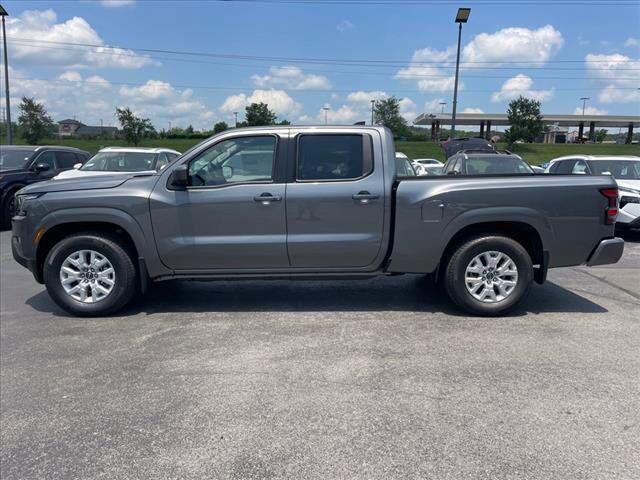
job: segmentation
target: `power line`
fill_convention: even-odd
[[[456,65],[450,61],[408,61],[365,59],[341,59],[298,57],[280,57],[245,55],[225,53],[202,52],[185,50],[155,49],[74,42],[63,42],[24,38],[7,39],[11,42],[21,42],[25,45],[36,43],[59,45],[76,46],[96,49],[95,53],[112,55],[135,56],[124,52],[115,52],[107,51],[103,49],[117,49],[151,53],[232,59],[262,61],[282,63],[303,63],[374,67],[381,66],[397,68],[436,66],[442,68],[452,68]],[[486,69],[509,70],[526,68],[531,69],[560,70],[583,70],[583,68],[561,67],[545,67],[545,63],[600,63],[607,64],[616,63],[609,60],[584,60],[515,61],[469,61],[461,62],[461,65],[508,64],[520,65],[522,66],[508,67],[467,66],[466,69]],[[640,70],[640,68],[616,68],[617,71],[631,71]],[[630,59],[627,63],[640,65],[640,61]]]
[[[162,56],[140,55],[134,55],[122,53],[101,51],[96,53],[118,56],[142,58],[153,60],[158,60],[213,65],[247,68],[268,68],[273,65],[267,64],[246,63],[242,64],[223,62],[206,61],[180,58]],[[441,74],[431,74],[415,73],[405,74],[389,72],[378,72],[362,70],[357,71],[353,70],[341,70],[310,68],[306,68],[307,72],[350,74],[360,75],[364,74],[369,75],[374,75],[387,77],[392,75],[396,78],[406,80],[425,78],[448,78],[452,75],[445,72]],[[589,79],[584,76],[547,76],[527,75],[536,80],[579,80],[588,81]],[[79,49],[53,46],[38,46],[27,43],[15,41],[8,42],[28,47],[70,51],[79,51]],[[514,75],[481,75],[465,74],[465,78],[490,79],[510,79]],[[616,80],[636,80],[638,77],[624,77],[616,76]],[[277,68],[281,69],[296,68],[298,67],[283,66]],[[518,69],[524,71],[527,67]]]
[[[292,4],[341,5],[348,4],[355,5],[380,5],[384,6],[407,5],[458,5],[460,0],[393,0],[395,1],[383,0],[208,0],[213,2],[233,4],[231,3],[251,3]],[[578,6],[636,6],[640,2],[631,0],[617,0],[613,1],[599,0],[519,0],[518,5],[555,5]],[[513,5],[513,0],[469,0],[465,3],[472,5]]]

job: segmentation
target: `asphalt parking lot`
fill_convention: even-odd
[[[640,479],[640,236],[629,236],[624,258],[617,266],[552,270],[546,286],[536,286],[524,307],[510,318],[470,318],[457,311],[420,276],[400,276],[356,282],[173,282],[153,285],[152,292],[120,316],[100,319],[80,319],[67,316],[11,257],[8,232],[1,232],[1,324],[1,475],[2,479],[139,478],[433,478]]]

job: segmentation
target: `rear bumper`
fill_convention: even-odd
[[[615,263],[619,261],[624,251],[624,239],[615,237],[617,238],[601,240],[600,242],[591,255],[587,262],[587,266],[595,266]]]

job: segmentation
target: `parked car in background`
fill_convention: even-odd
[[[25,146],[4,145],[0,147],[0,223],[5,227],[9,227],[14,205],[14,194],[23,187],[32,183],[50,179],[62,171],[70,170],[77,164],[84,164],[91,155],[87,152],[73,147],[55,146]]]
[[[461,151],[448,159],[443,168],[442,175],[502,175],[525,174],[534,174],[534,171],[520,156],[512,154],[490,153],[467,153]]]
[[[530,166],[534,173],[538,173],[541,174],[545,173],[545,168],[535,165],[530,165]]]
[[[485,139],[477,137],[465,137],[461,138],[455,138],[442,141],[440,145],[447,159],[459,152],[463,151],[472,152],[498,153],[493,144]]]
[[[601,175],[613,175],[619,187],[619,205],[620,211],[617,221],[617,226],[625,228],[640,228],[640,156],[611,156],[589,155],[573,155],[556,158],[550,162],[547,172],[552,174]]]
[[[512,309],[526,297],[534,281],[544,283],[548,268],[586,264],[591,266],[617,262],[623,253],[624,241],[614,237],[618,187],[611,176],[554,178],[548,175],[533,175],[524,182],[521,175],[497,175],[457,177],[398,177],[392,131],[381,126],[275,126],[231,129],[205,140],[156,175],[119,174],[90,179],[75,178],[44,182],[26,187],[17,196],[12,235],[13,258],[31,271],[38,282],[44,283],[51,298],[64,309],[76,315],[99,316],[115,312],[151,287],[154,280],[298,277],[354,279],[405,273],[436,273],[454,303],[478,315],[500,315]],[[493,159],[475,164],[493,166]],[[500,154],[501,162],[516,160]]]
[[[157,173],[182,154],[172,149],[162,148],[122,147],[108,147],[102,149],[94,156],[82,165],[76,165],[74,169],[63,172],[55,177],[56,180],[70,178],[109,175],[120,172]]]
[[[410,177],[417,176],[417,173],[408,157],[404,153],[400,152],[396,152],[395,156],[396,162],[396,167],[397,175],[401,177]]]
[[[443,163],[438,160],[434,159],[421,158],[423,159],[415,159],[412,163],[418,175],[437,175],[441,173],[443,165]]]

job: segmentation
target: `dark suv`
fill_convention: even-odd
[[[73,147],[51,146],[24,146],[2,145],[0,149],[0,222],[3,228],[10,226],[13,209],[14,194],[23,187],[32,183],[50,179],[62,171],[72,169],[74,165],[79,163],[83,164],[91,155],[87,152]]]

